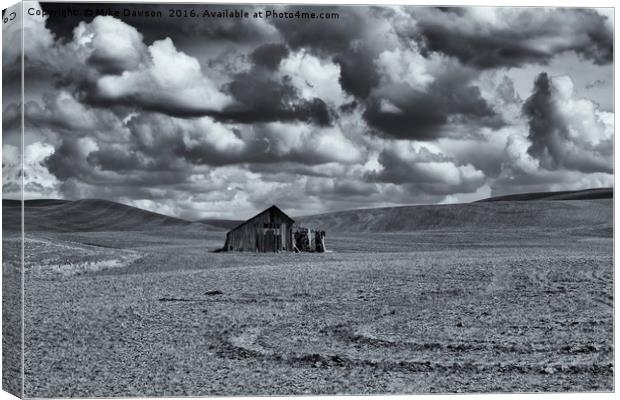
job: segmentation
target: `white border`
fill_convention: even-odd
[[[275,1],[259,1],[261,2],[212,0],[201,2],[207,4],[233,4],[237,3],[256,4],[336,4],[369,5],[377,4],[384,5],[390,4],[411,5],[449,5],[460,6],[547,7],[615,7],[614,0],[593,0],[587,1],[579,0],[541,0],[537,1],[527,0],[513,0],[506,3],[502,3],[496,0],[449,0],[445,2],[420,0],[414,1],[408,0],[376,2],[348,0],[331,1],[327,0],[299,0]],[[389,400],[393,399],[406,400],[428,400],[448,396],[458,396],[465,399],[506,400],[536,399],[541,398],[548,400],[576,400],[585,398],[594,400],[613,399],[617,397],[615,393],[546,393],[544,394],[470,394],[448,395],[390,395],[362,396],[337,396],[342,400],[358,400],[362,399],[375,400]],[[175,0],[135,0],[131,1],[111,1],[122,3],[185,3],[189,1]],[[614,31],[614,113],[619,94],[615,89],[615,78],[618,67],[616,60],[616,45],[617,31]],[[618,307],[615,307],[615,295],[618,282],[614,278],[614,343],[618,343],[618,331],[615,327],[619,317]],[[301,398],[310,400],[331,398],[335,396],[279,396],[278,399],[292,400]],[[3,10],[17,2],[9,0],[0,0],[0,4]],[[0,391],[0,400],[14,399],[15,397],[6,392]],[[244,399],[264,399],[264,397],[224,397],[231,400]],[[620,382],[619,375],[615,369],[614,377],[616,392]],[[614,367],[618,367],[618,350],[614,351]],[[620,217],[614,212],[614,227],[619,225]],[[615,228],[614,230],[614,273],[616,269],[617,263],[615,255]],[[618,113],[614,114],[615,126],[618,126]],[[618,177],[614,174],[614,187],[618,186]],[[614,194],[614,211],[618,203],[618,198]],[[614,139],[614,156],[618,147],[618,143]],[[142,400],[147,398],[135,397],[130,399]],[[171,398],[159,397],[156,399],[175,399]],[[0,110],[3,109],[0,99]],[[0,209],[0,219],[3,213]],[[614,172],[615,170],[615,156],[614,158]],[[0,345],[0,358],[2,353]]]

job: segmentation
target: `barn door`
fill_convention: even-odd
[[[278,230],[271,229],[267,229],[264,233],[263,238],[263,252],[275,252],[280,250],[282,246],[282,238]]]
[[[266,230],[264,237],[264,251],[267,252],[271,252],[275,251],[275,235],[274,235],[272,230],[268,229],[270,230]]]

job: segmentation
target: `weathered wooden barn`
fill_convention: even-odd
[[[247,251],[264,252],[293,251],[293,228],[294,220],[287,215],[276,206],[274,205],[239,225],[227,233],[224,251]]]

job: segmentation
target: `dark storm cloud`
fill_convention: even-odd
[[[100,97],[92,85],[82,85],[80,94],[81,96],[80,100],[89,105],[98,109],[117,109],[161,113],[172,117],[183,118],[194,118],[209,115],[222,115],[208,106],[201,107],[198,105],[189,106],[176,103],[167,99],[154,96],[149,98],[148,94],[144,95],[143,94],[129,95],[113,99],[106,99]]]
[[[255,122],[286,121],[299,120],[309,122],[314,122],[320,125],[329,125],[331,121],[331,115],[325,102],[317,98],[310,100],[300,99],[296,89],[292,85],[289,79],[284,78],[280,81],[252,73],[243,73],[235,76],[234,80],[226,87],[239,103],[226,108],[223,112],[213,114],[217,119],[233,122],[251,123]]]
[[[554,145],[554,141],[550,140],[552,134],[556,131],[565,136],[567,135],[566,128],[558,119],[555,115],[554,107],[552,103],[551,84],[549,77],[546,73],[541,73],[534,83],[534,90],[532,96],[527,99],[523,107],[524,114],[529,118],[530,132],[528,137],[532,144],[528,149],[528,153],[536,158],[550,157],[551,164],[550,167],[557,168],[557,150]]]
[[[340,83],[344,90],[359,98],[366,98],[374,87],[379,83],[379,75],[369,56],[359,51],[354,51],[350,54],[343,54],[335,56],[333,60],[341,66],[341,72]]]
[[[275,70],[283,59],[289,54],[289,50],[285,45],[278,43],[271,43],[262,45],[255,49],[251,55],[251,59],[255,65],[265,67],[271,70]]]
[[[293,13],[298,11],[307,12],[338,13],[340,17],[336,21],[325,19],[314,19],[308,20],[303,23],[292,23],[287,19],[272,19],[272,23],[282,34],[288,44],[293,48],[310,48],[326,54],[340,53],[350,47],[350,42],[363,36],[365,30],[373,27],[365,26],[368,21],[368,17],[371,7],[346,7],[330,6],[322,7],[300,6],[291,5],[282,8],[287,11]]]
[[[316,98],[310,100],[302,99],[288,76],[279,77],[273,74],[273,65],[265,65],[264,52],[274,53],[274,47],[261,47],[251,56],[257,63],[247,72],[236,74],[231,82],[224,86],[224,90],[233,96],[236,102],[220,112],[210,114],[220,121],[248,123],[279,121],[302,121],[323,126],[332,125],[332,112],[322,99]],[[278,54],[282,55],[282,49],[275,49]]]
[[[447,80],[442,80],[434,83],[424,92],[413,89],[405,85],[393,86],[377,93],[369,99],[364,116],[370,125],[378,129],[379,133],[389,137],[400,139],[433,140],[442,135],[442,128],[449,123],[451,117],[460,117],[459,123],[466,123],[495,127],[502,126],[501,118],[481,96],[478,88],[474,86],[464,86],[459,82]],[[385,105],[386,100],[397,109],[390,109]]]
[[[572,103],[567,112],[564,110],[563,101],[567,101],[566,95],[561,92],[562,88],[554,87],[554,81],[545,73],[541,73],[535,81],[532,95],[526,100],[523,106],[523,112],[529,122],[529,138],[531,145],[526,152],[539,160],[543,167],[550,170],[556,170],[562,168],[577,170],[585,173],[600,172],[612,173],[613,169],[610,161],[612,149],[611,137],[601,140],[596,137],[605,135],[600,132],[605,128],[596,113],[591,124],[585,126],[589,131],[576,131],[571,124],[570,118],[576,114],[581,121],[585,120],[580,115],[581,109],[591,110],[591,103]]]
[[[21,128],[21,104],[12,103],[5,106],[2,115],[2,120],[3,136],[9,132],[20,133],[22,132],[13,132]]]
[[[63,140],[50,157],[45,160],[45,164],[50,172],[62,181],[74,177],[85,181],[89,181],[89,176],[92,170],[91,166],[83,160],[82,153],[82,147],[80,142],[76,140]]]
[[[605,17],[593,10],[579,9],[552,9],[508,8],[500,9],[495,22],[491,23],[475,16],[467,8],[449,8],[437,9],[419,8],[412,11],[416,18],[420,32],[420,37],[426,51],[437,51],[456,57],[464,63],[485,69],[505,66],[514,67],[530,63],[546,63],[557,54],[568,51],[573,51],[597,64],[607,64],[613,62],[613,31],[607,28]],[[491,8],[481,8],[481,12],[492,12]]]
[[[155,169],[155,162],[145,162],[140,155],[134,149],[128,149],[124,146],[106,146],[96,151],[91,153],[87,156],[87,160],[91,165],[100,167],[103,170],[120,172],[144,169]]]
[[[21,78],[22,66],[20,60],[16,60],[13,62],[3,64],[2,71],[2,75],[3,83],[2,88],[3,98],[8,99],[11,97],[17,97],[17,93],[21,93]]]
[[[252,123],[279,121],[282,122],[299,121],[317,124],[321,126],[327,126],[331,124],[332,116],[327,104],[317,97],[311,100],[298,100],[296,104],[287,104],[283,101],[290,95],[289,88],[285,85],[271,84],[265,82],[256,84],[242,85],[237,86],[250,89],[244,93],[241,105],[234,105],[220,112],[203,113],[224,122]],[[253,97],[251,93],[257,94],[261,93],[271,97],[266,97],[267,101],[261,101],[263,97]],[[267,89],[261,92],[261,88]],[[233,88],[231,92],[236,92]],[[284,97],[275,97],[280,95]]]
[[[351,101],[351,102],[343,104],[339,107],[339,111],[340,111],[344,113],[350,113],[354,111],[357,107],[358,106],[358,102],[356,101]]]

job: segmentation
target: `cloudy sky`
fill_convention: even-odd
[[[189,219],[212,217],[244,218],[274,203],[294,216],[325,211],[409,204],[464,202],[509,193],[613,186],[613,10],[538,8],[318,7],[244,6],[248,12],[270,9],[338,12],[338,20],[169,18],[167,5],[141,5],[131,9],[163,10],[163,18],[111,17],[30,17],[25,19],[25,198],[103,198]],[[3,156],[5,197],[20,196],[16,177],[19,163],[19,98],[5,84],[3,119],[4,133]],[[3,54],[4,80],[19,77],[19,51],[5,47]],[[69,5],[43,3],[45,11],[61,10]],[[15,25],[4,28],[5,41],[16,35]],[[204,12],[206,5],[174,6]],[[105,4],[105,8],[124,9],[121,5]],[[213,12],[226,6],[208,6]]]

